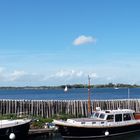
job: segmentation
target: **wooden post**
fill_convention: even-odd
[[[90,77],[88,75],[88,116],[92,115],[91,114],[91,106],[90,93]]]

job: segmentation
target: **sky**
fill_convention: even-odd
[[[5,0],[0,2],[0,86],[49,86],[73,84],[88,84],[88,74],[91,79],[91,84],[125,83],[130,84],[140,84],[140,15],[140,0]]]

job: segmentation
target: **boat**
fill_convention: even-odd
[[[0,139],[5,140],[15,140],[24,139],[28,136],[28,132],[30,127],[30,124],[31,120],[29,119],[13,119],[8,120],[0,120]]]
[[[68,90],[67,86],[65,86],[64,91],[65,92],[69,91]]]
[[[92,113],[90,117],[82,118],[70,118],[66,120],[53,120],[53,123],[57,126],[59,131],[64,139],[82,139],[99,138],[113,136],[130,133],[133,132],[140,131],[140,114],[135,112],[134,110],[129,109],[125,109],[107,110],[101,110],[101,108],[100,107],[96,107],[96,110]]]

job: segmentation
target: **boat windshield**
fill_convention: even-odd
[[[105,115],[106,114],[101,113],[99,117],[100,119],[104,119]]]
[[[93,112],[90,117],[90,118],[94,118],[95,112]]]
[[[91,116],[91,118],[95,118],[104,119],[105,118],[105,114],[104,113],[94,112]]]

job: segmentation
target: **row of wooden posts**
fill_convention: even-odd
[[[0,113],[1,115],[10,114],[14,114],[19,115],[21,114],[29,116],[37,116],[46,117],[48,118],[53,116],[57,114],[70,114],[76,116],[82,115],[83,116],[87,116],[88,114],[88,101],[86,100],[0,100]],[[92,111],[96,108],[94,107],[99,107],[102,109],[116,109],[121,108],[119,109],[125,108],[129,108],[134,110],[138,112],[140,112],[140,100],[138,99],[131,99],[127,100],[127,99],[125,100],[92,100],[91,103],[91,111]]]

